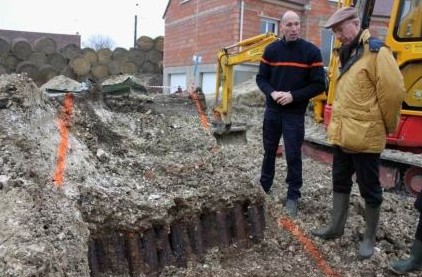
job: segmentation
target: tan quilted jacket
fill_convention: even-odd
[[[401,106],[405,93],[403,78],[395,60],[388,47],[381,47],[378,52],[369,50],[368,40],[370,36],[369,30],[365,30],[359,39],[363,44],[363,51],[361,57],[347,70],[341,74],[337,71],[336,93],[330,122],[328,128],[328,141],[332,144],[353,151],[367,153],[381,153],[385,147],[386,139],[386,134],[394,133],[398,122]]]

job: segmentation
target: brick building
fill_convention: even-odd
[[[292,10],[298,13],[301,18],[301,35],[320,47],[323,54],[324,62],[328,63],[332,41],[331,32],[322,27],[330,15],[336,10],[338,1],[334,0],[169,0],[163,16],[165,23],[165,33],[163,67],[163,79],[164,85],[170,86],[170,92],[179,85],[186,89],[194,81],[197,86],[202,86],[204,93],[213,93],[215,89],[216,54],[219,49],[250,37],[270,31],[279,34],[280,17],[286,10]],[[379,1],[374,10],[374,15],[371,22],[373,31],[376,35],[382,38],[386,32],[392,0],[384,0],[381,6]],[[235,84],[240,83],[253,77],[257,71],[257,63],[247,63],[236,66],[234,76]]]

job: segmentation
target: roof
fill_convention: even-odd
[[[164,19],[170,4],[171,0],[168,0],[168,2],[166,6],[165,10],[163,14],[162,19]]]

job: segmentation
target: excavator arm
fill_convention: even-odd
[[[216,90],[215,93],[215,104],[213,108],[214,117],[213,126],[213,132],[219,136],[235,132],[246,132],[246,129],[238,126],[232,126],[231,115],[232,115],[233,81],[234,66],[240,64],[250,62],[256,62],[260,61],[266,46],[278,39],[274,33],[267,33],[255,36],[219,50],[217,54]]]

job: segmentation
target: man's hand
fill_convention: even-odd
[[[274,101],[275,101],[279,104],[284,106],[285,105],[289,104],[289,103],[293,102],[293,98],[290,92],[278,91],[273,91],[271,94],[272,97]]]

